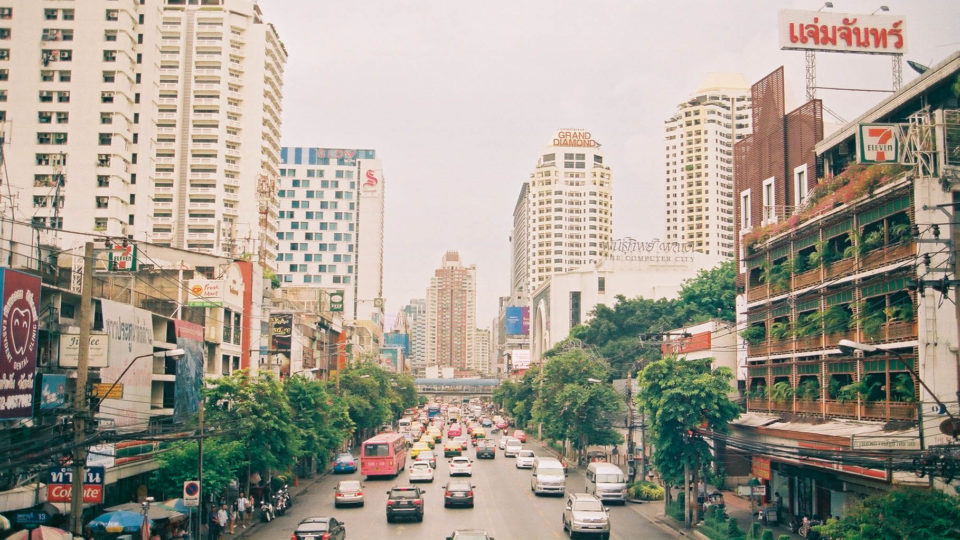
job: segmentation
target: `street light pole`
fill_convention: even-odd
[[[89,414],[86,392],[89,356],[89,340],[92,315],[91,303],[92,298],[93,275],[95,266],[94,255],[94,243],[86,242],[84,249],[83,270],[78,323],[80,327],[77,374],[74,397],[74,412],[73,425],[74,437],[72,453],[73,468],[72,473],[70,529],[74,536],[83,536],[83,482],[85,474],[86,447],[85,442],[86,421]]]

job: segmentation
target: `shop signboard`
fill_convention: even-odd
[[[0,420],[9,419],[28,418],[33,414],[35,377],[39,327],[38,316],[41,283],[39,277],[0,267]]]
[[[73,469],[67,465],[48,469],[47,486],[47,502],[71,502],[71,492]],[[99,467],[87,467],[83,485],[83,503],[101,504],[103,500],[103,489],[105,474],[105,468]]]

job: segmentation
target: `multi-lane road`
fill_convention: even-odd
[[[530,470],[515,469],[513,458],[505,458],[499,448],[495,460],[474,460],[472,481],[475,486],[475,508],[443,508],[443,487],[448,477],[446,460],[439,459],[434,482],[417,484],[426,489],[424,522],[402,521],[387,524],[385,515],[386,491],[394,484],[408,484],[406,471],[394,479],[373,479],[364,481],[365,507],[333,508],[334,486],[341,479],[361,479],[359,472],[348,475],[328,475],[318,480],[296,499],[295,503],[285,515],[268,524],[262,524],[246,537],[255,540],[270,540],[287,539],[301,519],[312,516],[332,516],[346,523],[347,538],[366,539],[385,538],[444,539],[456,528],[482,528],[499,540],[554,539],[566,538],[561,522],[563,497],[537,497],[530,490]],[[666,539],[675,537],[654,525],[629,504],[625,506],[610,506],[611,539]],[[585,484],[583,471],[571,471],[567,481],[567,491],[583,491]],[[541,449],[537,444],[525,446],[537,451]],[[472,449],[466,453],[471,458],[475,457]]]

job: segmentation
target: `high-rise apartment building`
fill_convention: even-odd
[[[379,168],[374,149],[335,149],[304,147],[283,147],[281,151],[280,179],[278,194],[279,206],[277,272],[282,283],[300,286],[344,291],[344,319],[351,320],[356,317],[355,287],[358,281],[358,227],[360,216],[361,171],[364,164],[374,163]],[[377,278],[375,286],[379,287],[381,279]],[[382,250],[382,234],[379,242]]]
[[[491,369],[490,358],[491,360],[491,333],[489,329],[475,329],[474,359],[472,369],[481,374],[489,374]]]
[[[160,43],[159,68],[159,96],[157,100],[155,159],[151,240],[181,248],[226,255],[256,254],[267,265],[277,257],[277,224],[276,181],[279,177],[282,76],[287,54],[273,26],[265,22],[258,6],[250,0],[208,0],[201,3],[166,0],[160,12],[147,12],[145,16],[160,17],[160,39],[146,43]]]
[[[410,335],[410,360],[411,370],[416,374],[422,377],[422,372],[425,365],[425,351],[426,307],[426,299],[411,299],[409,303],[403,307],[403,311],[406,317],[408,330]]]
[[[529,236],[529,183],[523,182],[513,213],[513,231],[511,237],[512,256],[511,275],[511,298],[522,305],[528,303],[530,297],[529,282],[528,244]]]
[[[426,301],[425,342],[425,362],[427,366],[438,365],[442,367],[451,367],[461,370],[475,369],[474,353],[476,325],[476,266],[463,266],[458,251],[447,251],[443,257],[441,267],[435,271],[427,290]]]
[[[287,55],[277,34],[252,0],[205,0],[201,3],[176,0],[49,2],[6,0],[0,2],[0,110],[6,174],[2,208],[7,224],[1,236],[28,257],[34,243],[72,248],[82,237],[62,231],[93,232],[223,255],[255,254],[270,265],[275,258],[276,222],[275,180],[278,176],[282,72]]]
[[[606,165],[598,142],[593,139],[590,132],[582,129],[561,129],[555,135],[551,143],[541,155],[529,181],[527,208],[528,220],[527,239],[528,295],[532,294],[549,276],[597,262],[609,254],[612,241],[612,177],[610,167]]]
[[[751,89],[741,74],[709,74],[691,97],[679,105],[677,112],[665,122],[666,198],[666,239],[692,247],[695,251],[730,259],[734,257],[734,240],[733,145],[751,133]]]

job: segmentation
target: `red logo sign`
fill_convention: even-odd
[[[72,487],[68,484],[55,484],[47,486],[47,498],[48,502],[71,502]],[[95,485],[85,484],[83,490],[83,503],[93,503],[98,504],[103,502],[103,487],[100,485]]]
[[[379,183],[379,180],[376,175],[375,170],[371,169],[366,171],[365,176],[366,180],[365,180],[362,185],[365,191],[371,191],[376,190]]]
[[[0,269],[0,297],[2,301],[0,305],[0,419],[6,419],[28,417],[32,414],[35,365],[37,348],[38,310],[40,291],[40,278],[7,269]]]

